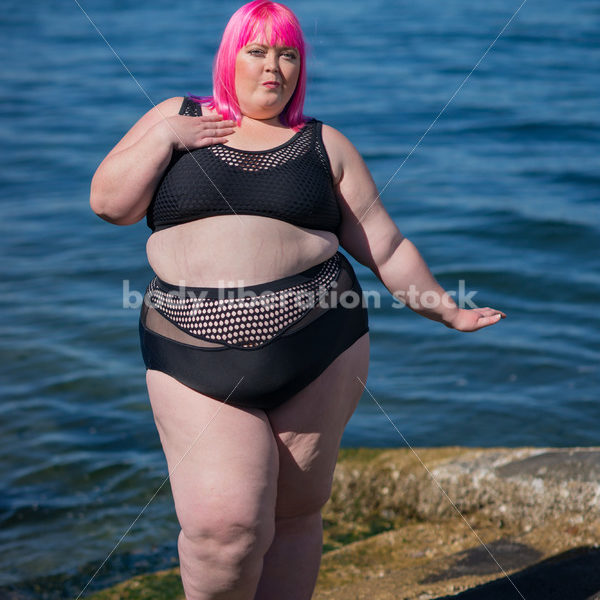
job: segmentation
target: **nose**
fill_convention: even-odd
[[[267,56],[265,64],[265,69],[269,72],[277,72],[279,71],[277,58],[275,54],[270,52]]]

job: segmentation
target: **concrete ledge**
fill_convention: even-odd
[[[480,448],[448,447],[414,449],[418,457],[409,449],[347,449],[340,451],[332,496],[324,510],[324,555],[314,600],[418,600],[456,598],[467,600],[593,600],[600,600],[600,448]],[[141,598],[151,600],[183,598],[175,570],[144,576],[91,596],[94,600]]]

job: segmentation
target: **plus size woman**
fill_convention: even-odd
[[[342,434],[364,390],[369,360],[368,316],[356,275],[339,247],[373,271],[392,294],[413,289],[408,306],[420,314],[457,330],[473,331],[495,323],[505,314],[490,308],[460,310],[434,279],[416,247],[400,233],[379,199],[373,180],[357,150],[339,131],[303,114],[306,79],[304,41],[298,20],[286,6],[264,0],[256,0],[238,9],[227,24],[213,67],[213,96],[174,97],[163,101],[141,117],[104,159],[91,181],[91,210],[110,223],[127,226],[145,218],[152,232],[147,243],[147,258],[156,276],[149,282],[140,315],[139,332],[149,397],[168,466],[180,532],[178,540],[181,574],[187,600],[308,600],[312,594],[320,565],[322,542],[321,509],[330,496],[332,478]],[[438,305],[418,302],[424,291],[440,298]]]

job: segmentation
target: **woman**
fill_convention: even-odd
[[[306,78],[303,34],[294,14],[281,4],[257,0],[239,8],[227,25],[214,65],[212,97],[169,98],[145,114],[103,160],[93,178],[90,205],[101,218],[118,225],[134,224],[145,216],[153,232],[147,243],[148,260],[156,276],[149,284],[140,316],[140,335],[150,401],[169,469],[175,506],[181,529],[178,541],[182,578],[187,600],[310,599],[318,575],[322,541],[321,509],[328,498],[341,435],[362,394],[368,371],[369,343],[367,312],[360,300],[361,289],[349,262],[338,250],[339,245],[374,272],[392,294],[414,289],[407,304],[421,315],[466,332],[495,323],[505,314],[491,308],[460,310],[437,283],[414,245],[401,234],[381,203],[370,174],[354,146],[338,131],[302,114]],[[436,293],[441,301],[434,307],[418,302],[422,292]]]

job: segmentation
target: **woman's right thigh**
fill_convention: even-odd
[[[255,529],[270,532],[274,522],[278,471],[278,451],[268,418],[262,409],[240,409],[196,392],[165,373],[149,369],[146,374],[147,387],[154,416],[167,462],[176,511],[182,529],[187,538],[224,536],[223,543],[246,530]]]

